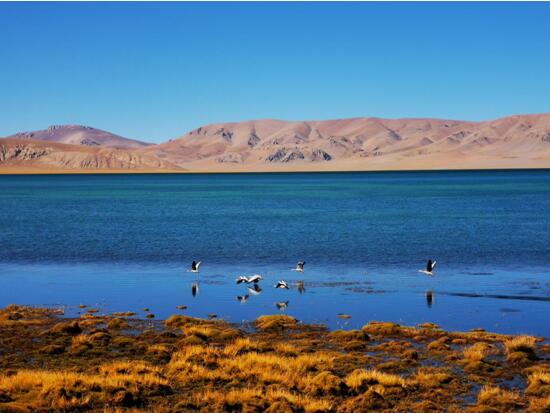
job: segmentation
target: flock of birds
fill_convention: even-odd
[[[258,273],[248,277],[243,275],[238,276],[236,280],[236,284],[247,284],[248,294],[237,296],[237,300],[241,303],[246,303],[251,295],[258,295],[261,293],[262,289],[258,283],[264,278]],[[418,271],[432,277],[437,261],[429,259],[426,264],[426,268]],[[273,288],[289,290],[290,286],[289,283],[284,280],[279,280]],[[202,262],[193,260],[190,268],[188,271],[194,273],[198,273]],[[300,273],[304,272],[305,261],[298,261],[295,268],[291,269],[291,271],[295,271]],[[294,284],[300,293],[306,292],[305,291],[304,281],[299,281]],[[277,302],[276,307],[281,310],[284,310],[288,305],[288,300],[283,302]],[[198,283],[192,283],[192,295],[197,296],[199,288]],[[430,306],[432,300],[431,293],[429,298],[427,298]]]

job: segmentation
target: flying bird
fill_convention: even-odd
[[[248,278],[244,276],[240,275],[242,276],[240,276],[236,279],[236,283],[239,284],[244,283],[242,282],[248,283]]]
[[[249,277],[243,276],[242,275],[237,278],[236,281],[237,284],[240,284],[244,282],[248,284],[255,283],[255,284],[264,278],[261,275],[257,274],[254,275]]]
[[[275,288],[282,289],[289,289],[289,287],[286,281],[282,280],[280,280],[275,286]]]
[[[203,261],[197,261],[199,262],[193,261],[191,265],[191,267],[190,272],[197,273],[199,272],[199,268],[202,262]]]
[[[306,263],[305,261],[298,261],[296,265],[296,268],[292,269],[292,271],[303,272],[304,272],[304,267]]]
[[[420,270],[418,271],[427,275],[432,276],[436,265],[436,261],[434,260],[433,262],[430,258],[427,263],[426,268],[425,270]]]

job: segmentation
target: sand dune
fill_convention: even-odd
[[[213,124],[200,127],[162,144],[151,145],[129,140],[101,131],[103,138],[99,139],[95,129],[76,129],[79,133],[73,133],[72,126],[60,127],[56,130],[33,132],[29,136],[80,144],[70,148],[50,146],[48,154],[37,159],[28,156],[17,160],[0,158],[0,169],[5,169],[15,162],[20,167],[48,167],[66,169],[84,168],[89,169],[119,168],[137,170],[141,168],[171,169],[182,168],[192,171],[244,172],[249,171],[294,171],[446,169],[505,168],[550,168],[550,114],[512,116],[490,121],[479,122],[433,119],[401,119],[357,118],[321,121],[283,121],[270,119]],[[90,152],[91,147],[97,149],[109,146],[131,145],[117,152]],[[87,139],[96,140],[101,143],[89,145]]]

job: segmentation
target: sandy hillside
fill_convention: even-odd
[[[114,170],[118,169],[127,170],[168,170],[181,169],[169,162],[161,160],[153,155],[126,150],[65,144],[36,140],[7,138],[0,140],[0,171],[4,170],[16,172],[43,171],[54,171],[58,172],[76,170]]]
[[[397,119],[359,118],[323,121],[287,122],[275,120],[262,120],[233,123],[212,124],[195,129],[178,138],[162,144],[149,147],[143,150],[190,169],[241,170],[350,170],[397,169],[484,168],[550,167],[550,114],[514,116],[486,122],[471,122],[431,119]]]
[[[9,171],[15,165],[19,168],[55,168],[59,170],[122,168],[136,171],[147,168],[159,171],[178,168],[193,171],[245,172],[250,171],[298,171],[442,169],[510,168],[550,168],[550,114],[512,116],[484,122],[474,122],[434,119],[397,119],[359,118],[319,121],[284,121],[271,119],[213,124],[200,127],[167,142],[156,145],[129,140],[96,129],[68,126],[16,135],[17,139],[0,140],[4,148],[11,148],[17,143],[19,149],[26,141],[31,155],[14,155],[12,148],[10,156],[0,154],[0,171]],[[47,153],[36,157],[31,153],[36,147],[47,148]],[[72,144],[58,147],[52,141]]]
[[[87,126],[77,125],[54,125],[42,130],[27,132],[20,132],[7,137],[11,138],[40,140],[77,145],[106,147],[118,149],[131,149],[142,148],[151,144],[122,137],[106,131]]]

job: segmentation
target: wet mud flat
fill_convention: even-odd
[[[448,332],[431,323],[411,327],[388,322],[370,322],[359,329],[329,331],[324,325],[307,325],[288,315],[265,315],[246,325],[233,324],[217,319],[201,319],[179,314],[160,321],[151,313],[143,320],[131,312],[100,314],[96,309],[83,306],[81,317],[62,317],[59,310],[12,305],[0,310],[0,411],[13,412],[89,411],[228,412],[283,412],[442,411],[500,412],[505,411],[549,412],[550,408],[550,345],[541,338],[497,334],[479,330],[464,332]]]

